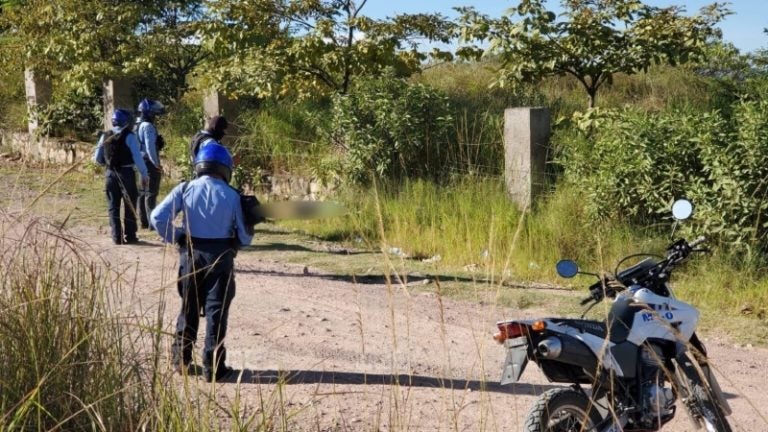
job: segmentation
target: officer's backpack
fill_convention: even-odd
[[[131,132],[130,127],[124,127],[119,133],[109,130],[104,132],[104,138],[102,144],[104,151],[104,156],[107,166],[111,168],[115,168],[121,165],[131,163],[132,159],[132,156],[126,142],[126,138]]]

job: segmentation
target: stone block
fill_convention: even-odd
[[[546,164],[549,152],[550,120],[549,112],[546,108],[535,107],[505,109],[504,135],[505,155],[505,179],[507,190],[511,198],[520,209],[527,209],[531,207],[536,199],[544,190],[546,182]]]
[[[103,81],[103,113],[104,111],[103,124],[104,130],[112,129],[111,116],[115,109],[120,108],[128,109],[129,111],[134,112],[136,107],[134,105],[131,82],[125,78],[117,78],[113,79],[108,79]]]
[[[44,109],[51,102],[52,88],[50,80],[43,76],[35,73],[32,69],[25,69],[24,73],[25,77],[25,90],[27,102],[28,114],[28,132],[34,136],[39,134],[40,121],[39,112]]]

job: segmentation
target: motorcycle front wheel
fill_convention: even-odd
[[[678,364],[678,384],[680,387],[681,395],[686,401],[686,407],[690,410],[693,417],[704,427],[707,432],[732,432],[732,428],[727,420],[725,411],[718,402],[717,398],[697,367],[694,364],[690,357]]]
[[[538,398],[526,417],[524,432],[587,432],[596,431],[596,427],[601,421],[601,417],[590,400],[584,394],[571,389],[553,389],[544,393]]]

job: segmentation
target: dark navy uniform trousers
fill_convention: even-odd
[[[151,212],[156,206],[162,175],[162,171],[153,165],[149,158],[144,158],[144,161],[147,168],[149,180],[147,187],[141,190],[138,197],[137,208],[142,228],[150,228],[149,219]]]
[[[176,333],[172,348],[172,353],[176,362],[182,361],[186,365],[191,363],[193,345],[196,339],[202,309],[206,319],[205,342],[203,352],[203,367],[207,370],[213,370],[215,360],[215,368],[225,364],[226,352],[223,343],[227,329],[229,308],[235,295],[234,260],[236,252],[232,245],[232,239],[193,239],[190,247],[188,243],[180,247],[180,256],[179,277],[177,285],[182,301],[182,308],[177,320]]]
[[[137,201],[138,191],[134,169],[132,165],[114,169],[108,168],[105,173],[105,190],[108,203],[108,213],[111,229],[111,236],[114,243],[118,244],[135,241],[137,237],[137,224],[135,206]],[[124,226],[121,222],[121,206],[124,206]]]

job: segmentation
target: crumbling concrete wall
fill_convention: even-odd
[[[35,134],[20,132],[10,132],[0,131],[0,139],[2,139],[2,147],[9,149],[13,152],[18,154],[22,159],[29,160],[37,160],[49,163],[70,164],[90,157],[94,148],[94,144],[90,143],[79,142],[69,139],[64,139],[45,137],[39,137]]]

